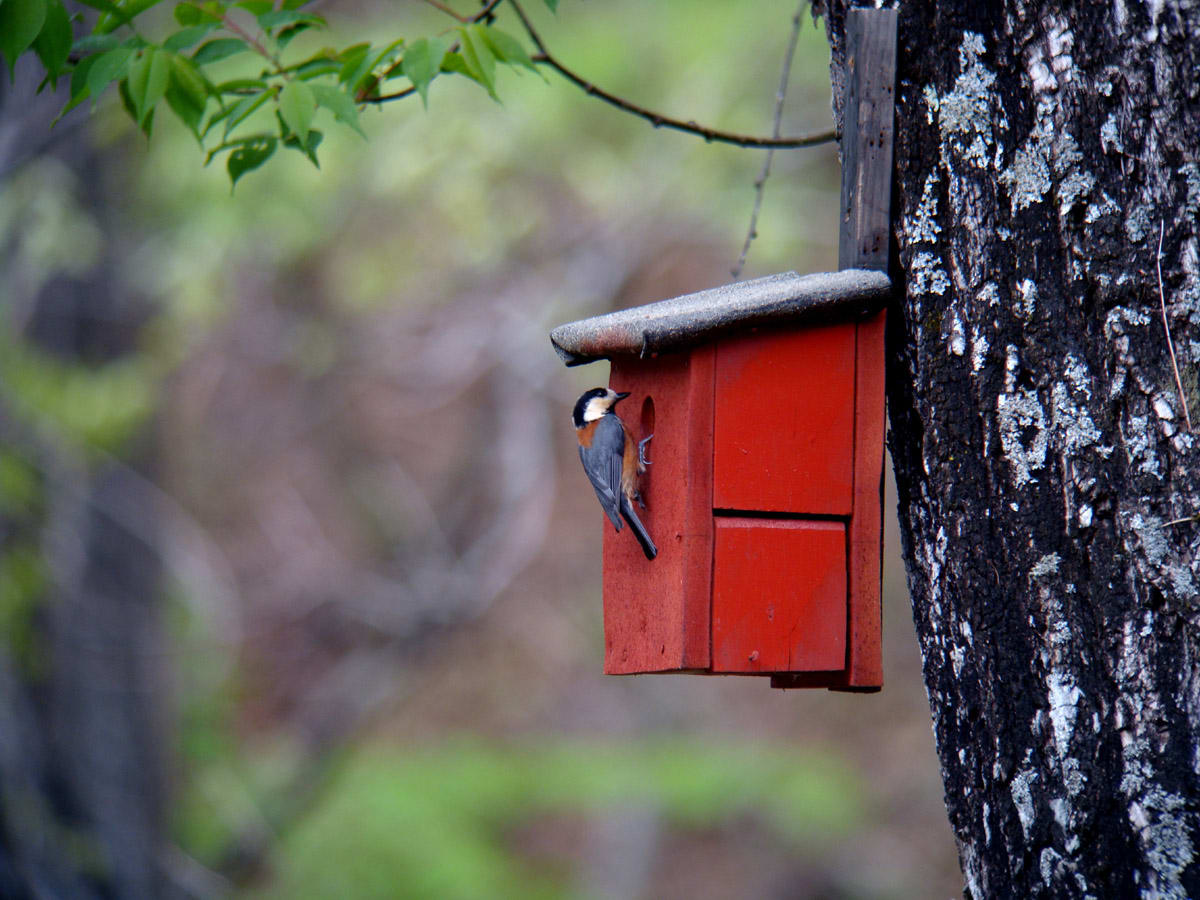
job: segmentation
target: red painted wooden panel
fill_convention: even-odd
[[[722,341],[717,348],[714,461],[714,506],[720,509],[765,511],[849,516],[852,507],[855,368],[855,324],[848,322],[793,331],[754,333]]]
[[[847,615],[846,530],[841,522],[722,517],[715,518],[715,534],[712,624],[713,635],[712,666],[713,672],[745,673],[840,670],[845,667]]]
[[[605,673],[622,674],[704,669],[709,667],[712,530],[711,497],[713,347],[644,360],[623,357],[613,360],[609,386],[632,394],[618,405],[618,412],[639,439],[654,430],[647,454],[651,464],[641,482],[647,510],[638,512],[660,552],[655,561],[647,561],[627,526],[619,535],[604,519],[604,587]]]
[[[854,501],[849,536],[849,566],[850,612],[847,678],[845,688],[855,690],[877,690],[882,686],[881,621],[882,537],[882,496],[885,418],[885,338],[886,310],[857,324],[857,353],[854,477]]]

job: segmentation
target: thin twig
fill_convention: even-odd
[[[228,31],[243,39],[256,52],[274,65],[277,73],[282,74],[282,68],[278,57],[270,52],[260,41],[234,21],[227,12],[221,15],[221,24]]]
[[[1156,255],[1157,280],[1161,311],[1164,328],[1180,402],[1184,413],[1188,432],[1192,432],[1192,427],[1188,405],[1182,384],[1175,351],[1169,327],[1163,285],[1161,265],[1162,249],[1165,227],[1165,220],[1160,220],[1160,235]]]
[[[801,0],[792,20],[792,29],[783,64],[780,80],[775,99],[774,121],[772,136],[777,139],[781,136],[782,122],[785,95],[789,81],[792,62],[798,43],[803,9],[810,0]],[[769,176],[774,154],[776,147],[770,147],[767,151],[762,169],[755,183],[755,199],[747,234],[737,262],[731,272],[734,279],[740,277],[746,261],[751,244],[757,235],[757,223],[764,195],[765,182]]]
[[[429,5],[452,17],[461,23],[467,23],[468,18],[457,13],[447,5],[437,0],[423,0]]]
[[[488,17],[503,0],[488,0],[478,13],[469,16],[457,14],[449,5],[438,0],[423,0],[428,4],[464,24],[474,24]]]
[[[467,19],[471,23],[477,23],[489,17],[497,6],[505,0],[488,0],[479,12]]]
[[[836,133],[832,131],[783,138],[779,137],[766,138],[727,132],[700,125],[693,121],[684,121],[665,116],[618,97],[597,87],[567,68],[550,53],[518,2],[509,0],[509,4],[516,14],[539,53],[531,58],[534,62],[546,64],[590,95],[623,110],[645,119],[656,127],[664,127],[698,135],[707,141],[725,143],[746,147],[807,147],[836,140]]]
[[[410,87],[394,93],[377,97],[367,97],[357,101],[363,103],[372,103],[376,104],[393,101],[405,98],[416,93],[416,87]]]
[[[1200,520],[1200,514],[1195,514],[1193,515],[1173,520],[1163,523],[1160,527],[1164,528],[1186,523]]]

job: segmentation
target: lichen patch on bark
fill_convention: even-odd
[[[896,145],[898,277],[904,287],[889,313],[888,410],[908,579],[946,793],[969,896],[1200,896],[1200,872],[1193,849],[1200,823],[1200,663],[1191,650],[1200,640],[1200,511],[1200,448],[1185,424],[1184,405],[1200,419],[1200,79],[1200,5],[1180,0],[1063,5],[1052,0],[1011,0],[993,5],[956,0],[907,0],[901,5]],[[828,1],[836,70],[844,2]],[[1177,388],[1165,341],[1172,335],[1184,388]]]

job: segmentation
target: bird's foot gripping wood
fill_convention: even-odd
[[[638,442],[638,456],[639,464],[644,467],[649,465],[652,463],[646,457],[646,445],[655,436],[652,434]]]

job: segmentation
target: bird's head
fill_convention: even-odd
[[[621,400],[629,396],[628,392],[617,392],[607,388],[593,388],[581,395],[574,408],[572,419],[576,428],[581,428],[612,411],[612,407]]]

